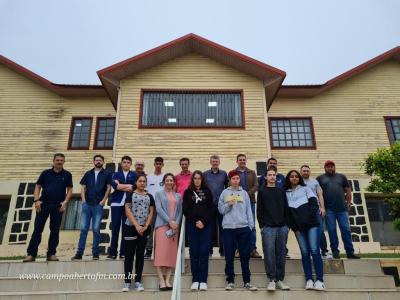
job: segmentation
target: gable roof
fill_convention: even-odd
[[[343,82],[383,62],[390,60],[400,61],[400,45],[394,48],[365,62],[358,66],[345,72],[340,75],[333,78],[323,84],[317,85],[282,85],[282,86],[278,93],[278,97],[290,98],[291,97],[312,97],[318,95],[327,90],[342,83]]]
[[[0,56],[0,64],[1,64],[21,75],[31,80],[41,86],[61,96],[71,97],[86,96],[105,96],[106,94],[102,86],[100,85],[81,85],[63,84],[59,84],[53,83],[37,74],[20,65],[1,55]]]
[[[267,107],[271,105],[286,75],[284,71],[278,69],[232,50],[199,36],[191,33],[138,55],[98,71],[97,73],[114,106],[117,107],[119,83],[122,79],[173,59],[189,53],[194,52],[262,80],[265,88]]]

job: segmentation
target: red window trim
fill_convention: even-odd
[[[386,121],[393,119],[399,119],[400,121],[400,116],[384,116],[384,118],[385,126],[388,138],[390,145],[393,145],[395,141],[393,140],[392,142],[390,134],[390,130],[387,123],[389,123]]]
[[[271,149],[282,150],[316,150],[317,148],[316,144],[315,133],[313,124],[313,120],[311,116],[302,116],[300,117],[295,116],[291,117],[270,117],[268,118],[269,130],[270,141]],[[313,142],[313,146],[308,146],[288,147],[289,146],[281,147],[277,147],[273,145],[272,132],[272,122],[270,121],[277,120],[293,120],[296,119],[308,120],[310,121],[311,133]]]
[[[100,120],[103,120],[112,119],[116,120],[116,117],[109,116],[111,117],[97,117],[96,119],[96,123],[95,136],[94,141],[93,150],[111,150],[114,148],[112,147],[98,147],[97,145],[99,126]],[[114,136],[115,134],[115,129],[116,123],[114,126]]]
[[[81,116],[77,117],[72,117],[71,122],[69,134],[68,149],[69,150],[89,150],[90,148],[91,134],[93,122],[93,117],[89,116]],[[88,140],[88,146],[86,147],[72,147],[72,140],[74,125],[76,120],[83,120],[85,119],[89,119],[90,121],[89,133]]]
[[[246,129],[245,122],[244,94],[243,89],[141,89],[140,96],[139,119],[138,125],[138,129],[205,129],[209,130],[220,129],[237,129],[242,130]],[[182,93],[240,93],[241,97],[242,121],[242,126],[217,126],[213,127],[207,126],[185,126],[181,127],[163,126],[142,126],[143,96],[145,92],[159,92]]]

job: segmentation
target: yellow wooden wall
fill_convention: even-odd
[[[389,147],[389,142],[383,116],[400,116],[400,63],[392,61],[388,61],[362,73],[315,97],[309,98],[294,98],[290,99],[282,98],[275,99],[268,113],[269,117],[292,117],[311,116],[313,120],[317,150],[272,150],[272,155],[278,159],[280,172],[287,171],[292,168],[298,169],[303,163],[310,164],[315,175],[323,172],[323,163],[327,158],[336,161],[337,171],[345,173],[351,177],[365,177],[362,170],[361,163],[368,153],[375,151],[378,147]]]
[[[151,164],[147,169],[152,169],[152,161],[154,157],[160,155],[167,159],[168,163],[166,169],[176,171],[179,167],[177,162],[181,156],[187,156],[192,159],[192,169],[208,167],[209,156],[214,153],[220,154],[224,168],[234,168],[237,154],[242,152],[248,155],[248,159],[252,161],[251,168],[255,167],[254,160],[264,160],[267,155],[267,150],[265,130],[265,97],[262,82],[252,77],[202,56],[193,53],[170,61],[121,81],[120,108],[120,117],[116,153],[117,159],[126,154],[133,155],[134,159],[138,158],[144,159],[147,164]],[[245,129],[138,129],[140,97],[141,89],[243,89],[244,93]]]
[[[79,180],[85,170],[91,167],[93,154],[99,152],[105,156],[107,161],[111,161],[112,151],[76,150],[67,151],[69,134],[72,116],[115,116],[115,111],[109,99],[105,97],[65,98],[61,97],[0,64],[0,181],[11,180],[36,180],[42,170],[51,166],[54,152],[63,152],[66,156],[65,168],[73,173],[74,180]],[[90,149],[93,149],[96,120],[93,118]]]

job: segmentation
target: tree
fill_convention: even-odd
[[[382,148],[373,153],[370,153],[363,164],[365,173],[372,177],[367,190],[371,192],[378,192],[386,194],[392,194],[400,190],[400,143],[396,142],[389,148]],[[394,218],[393,225],[394,229],[400,230],[400,198],[391,197],[385,200],[388,204],[390,213]]]

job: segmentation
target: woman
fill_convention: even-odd
[[[301,252],[303,268],[306,279],[306,289],[324,290],[325,286],[323,280],[323,262],[319,251],[320,241],[320,234],[319,221],[317,217],[318,205],[317,199],[313,192],[305,184],[299,172],[295,170],[291,170],[287,175],[285,179],[285,187],[289,210],[289,226],[295,233]],[[312,256],[312,259],[316,273],[316,280],[314,284],[313,280],[311,260],[310,255]]]
[[[164,190],[156,192],[155,201],[157,216],[155,224],[155,243],[154,266],[156,267],[159,278],[159,289],[162,291],[173,289],[170,281],[172,270],[175,266],[176,260],[178,243],[179,225],[182,215],[182,208],[180,195],[174,191],[175,179],[174,175],[171,173],[166,173],[163,178]]]
[[[189,241],[189,247],[191,263],[192,281],[191,290],[207,290],[208,264],[209,252],[211,240],[211,234],[212,224],[209,224],[213,218],[213,200],[211,192],[207,186],[202,172],[197,170],[192,173],[190,185],[184,192],[183,201],[183,214],[185,215],[186,219]]]
[[[123,290],[125,292],[129,291],[131,285],[132,271],[134,258],[136,252],[135,271],[135,289],[138,291],[144,291],[144,288],[141,279],[144,263],[144,253],[149,233],[151,230],[150,225],[153,217],[155,204],[152,195],[147,193],[145,190],[147,183],[146,175],[138,175],[136,182],[136,189],[132,194],[128,194],[125,203],[125,211],[127,218],[125,225],[124,223],[126,233],[125,238],[125,242],[126,248],[124,265],[125,279],[125,284]]]
[[[285,276],[286,248],[288,233],[287,220],[288,206],[285,192],[276,186],[276,177],[277,173],[275,167],[270,167],[267,172],[265,178],[265,184],[259,188],[257,199],[257,217],[261,232],[264,255],[264,261],[266,273],[269,280],[267,290],[272,291],[277,289],[286,290],[291,289],[283,281]]]

